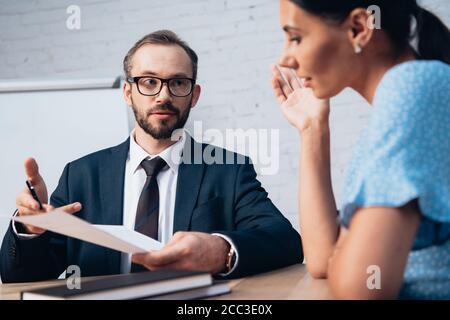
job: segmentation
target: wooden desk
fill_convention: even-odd
[[[232,292],[226,295],[210,298],[212,299],[251,300],[261,300],[265,299],[282,300],[326,299],[332,299],[326,280],[314,280],[307,272],[305,266],[300,264],[262,274],[245,278],[230,281]],[[52,281],[27,283],[5,284],[0,284],[0,299],[4,299],[15,300],[20,299],[20,291],[52,286],[56,284],[64,283],[65,280],[54,280]]]

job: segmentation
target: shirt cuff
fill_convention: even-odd
[[[238,264],[239,259],[239,255],[235,245],[234,244],[232,240],[228,237],[222,234],[218,233],[213,233],[212,235],[218,236],[222,238],[229,243],[231,247],[234,250],[236,258],[234,263],[230,271],[226,273],[218,273],[218,275],[223,276],[227,276],[231,274],[236,268]]]
[[[12,229],[14,233],[18,238],[22,240],[26,240],[35,238],[39,236],[38,234],[34,234],[20,233],[17,231],[16,224],[17,222],[13,220],[11,221],[12,227]],[[13,217],[16,217],[18,213],[18,212],[17,208],[13,215]]]

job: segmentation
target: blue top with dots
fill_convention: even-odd
[[[343,194],[340,218],[342,225],[348,228],[352,217],[357,209],[372,206],[399,207],[417,199],[422,218],[412,250],[409,255],[401,291],[400,298],[415,299],[450,299],[450,66],[440,61],[410,61],[396,66],[385,74],[376,91],[370,122],[361,135],[348,169]]]

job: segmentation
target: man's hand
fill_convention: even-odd
[[[203,271],[215,274],[220,272],[225,268],[227,254],[230,249],[230,244],[221,237],[205,233],[195,232],[177,232],[170,241],[163,249],[159,251],[133,255],[132,262],[143,265],[150,270],[167,269],[171,269],[191,271]]]
[[[39,209],[39,204],[33,197],[27,187],[20,193],[18,195],[16,199],[16,204],[18,211],[18,216],[33,215],[52,211],[56,208],[48,204],[48,195],[45,183],[41,175],[40,175],[37,163],[32,157],[25,160],[25,171],[27,178],[33,186],[43,206],[43,210]],[[72,203],[61,208],[67,213],[72,214],[81,210],[81,203]],[[27,233],[40,235],[46,231],[43,229],[27,225],[23,225]]]

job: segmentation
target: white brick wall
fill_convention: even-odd
[[[228,128],[280,128],[280,170],[277,176],[262,176],[261,180],[276,204],[297,227],[296,199],[299,140],[296,133],[281,116],[270,88],[269,65],[277,60],[281,51],[283,39],[278,20],[278,0],[150,0],[82,0],[78,1],[56,0],[9,1],[0,0],[0,78],[51,77],[80,77],[113,76],[121,74],[121,65],[124,54],[135,41],[146,33],[163,28],[172,29],[188,42],[199,54],[199,81],[203,88],[203,94],[199,104],[192,113],[191,120],[204,120],[203,127],[224,130]],[[357,135],[367,119],[369,109],[366,103],[352,91],[346,91],[334,100],[331,119],[333,174],[335,192],[338,200],[344,171]],[[81,7],[81,31],[71,31],[66,28],[66,8],[73,3]],[[423,1],[448,22],[450,17],[450,2],[446,0]]]

